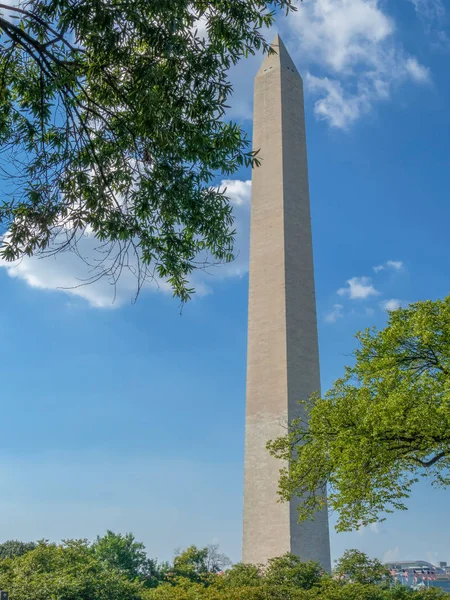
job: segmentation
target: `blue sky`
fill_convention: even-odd
[[[236,213],[239,257],[233,265],[194,279],[199,293],[180,315],[177,302],[162,288],[145,290],[135,305],[131,303],[135,282],[124,276],[113,305],[113,292],[106,282],[62,292],[54,288],[73,286],[84,275],[82,263],[67,255],[45,260],[27,259],[15,268],[0,268],[2,380],[0,539],[21,539],[91,537],[108,529],[134,532],[153,556],[168,560],[176,547],[217,543],[234,560],[240,559],[246,351],[248,226],[251,172],[241,171],[228,185]],[[385,323],[386,308],[422,299],[443,297],[449,292],[450,84],[447,65],[450,58],[450,3],[432,0],[305,0],[296,15],[278,21],[270,36],[279,31],[304,77],[322,377],[323,390],[340,376],[354,346],[353,335],[358,329]],[[394,515],[387,522],[358,533],[331,535],[334,559],[346,548],[356,547],[381,558],[449,560],[448,492],[417,487],[408,512]],[[231,114],[251,132],[252,79],[261,59],[257,57],[240,64],[232,74],[235,91]],[[86,252],[92,250],[92,240],[86,239]]]

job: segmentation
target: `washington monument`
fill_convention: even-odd
[[[290,552],[305,560],[318,560],[326,570],[330,570],[330,553],[327,511],[317,514],[314,520],[298,524],[297,507],[299,500],[279,504],[277,490],[281,461],[271,457],[266,449],[267,441],[282,435],[287,422],[298,416],[301,409],[297,402],[320,390],[320,378],[310,210],[302,80],[281,39],[277,36],[272,44],[276,53],[266,56],[255,78],[253,147],[260,150],[261,166],[253,169],[250,248],[249,304],[245,458],[243,545],[243,563],[265,563],[268,559]]]

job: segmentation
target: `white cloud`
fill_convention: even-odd
[[[236,230],[235,253],[235,260],[231,263],[220,265],[211,269],[209,273],[214,276],[219,278],[230,277],[241,277],[248,272],[249,250],[250,211],[251,197],[251,180],[242,181],[240,180],[222,180],[221,185],[227,188],[227,194],[233,206],[234,218],[234,229]],[[212,279],[203,276],[203,281],[211,283]]]
[[[276,26],[262,32],[267,39],[272,40],[276,31],[280,32],[292,56],[304,78],[306,90],[315,98],[314,110],[317,119],[327,121],[333,128],[346,129],[372,110],[376,103],[389,100],[394,90],[409,81],[415,84],[428,84],[431,80],[430,71],[418,61],[417,57],[407,53],[399,40],[397,24],[387,12],[385,0],[303,0],[295,13],[290,13],[286,19],[278,17]],[[231,100],[228,115],[235,119],[250,119],[252,115],[252,99],[253,79],[262,60],[261,53],[241,61],[231,69],[230,78],[235,91]],[[416,0],[420,2],[432,4],[434,0]]]
[[[347,285],[338,289],[337,294],[342,297],[346,297],[351,300],[364,300],[375,296],[379,296],[381,293],[374,285],[371,278],[366,276],[352,278],[346,281]],[[405,267],[401,260],[390,260],[372,267],[376,274],[381,272],[390,270],[395,271],[400,271]],[[384,310],[390,311],[395,310],[404,304],[402,301],[396,298],[380,301],[378,306]],[[326,322],[334,322],[339,318],[343,317],[343,306],[337,303],[330,312],[325,317]],[[366,305],[363,315],[367,317],[372,317],[375,313],[374,307]],[[361,316],[360,312],[353,309],[347,314]]]
[[[290,15],[286,22],[291,49],[295,47],[297,57],[303,64],[320,69],[320,76],[313,72],[305,77],[310,91],[319,97],[315,104],[316,118],[327,120],[332,127],[345,129],[362,116],[370,111],[376,102],[389,98],[393,87],[404,81],[411,80],[416,83],[427,83],[430,78],[428,70],[414,57],[407,55],[396,38],[396,26],[392,18],[385,12],[383,3],[378,0],[304,0],[295,14]]]
[[[432,48],[439,50],[448,51],[450,48],[450,39],[449,35],[445,31],[441,29],[437,29],[435,32],[435,38],[432,43]]]
[[[343,305],[339,304],[335,304],[332,309],[325,317],[325,321],[329,323],[334,323],[339,319],[343,317]]]
[[[430,20],[441,20],[445,17],[446,11],[442,0],[410,0],[414,7],[417,13],[423,18]]]
[[[358,94],[353,94],[345,90],[340,81],[326,77],[316,77],[308,73],[306,77],[306,82],[310,91],[323,97],[315,101],[315,114],[318,119],[328,120],[331,125],[336,128],[345,129],[363,115],[371,110],[370,92],[361,88]]]
[[[430,81],[430,74],[429,69],[418,63],[417,59],[413,57],[409,57],[406,62],[406,70],[410,75],[412,79],[418,83],[426,83]]]
[[[34,257],[26,257],[16,263],[8,263],[0,259],[0,266],[5,269],[9,276],[23,280],[31,287],[39,289],[53,291],[58,290],[70,295],[83,298],[92,306],[98,308],[116,308],[133,299],[137,290],[137,281],[133,271],[134,260],[130,258],[131,268],[123,270],[116,286],[111,285],[111,280],[105,276],[87,285],[83,284],[96,274],[77,254],[70,252],[62,252],[53,256],[44,258]],[[214,280],[243,276],[248,270],[250,198],[251,181],[224,180],[221,185],[227,187],[227,193],[233,206],[235,219],[236,241],[235,248],[236,260],[231,263],[210,267],[207,272],[197,271],[193,274],[191,281],[199,297],[211,292],[211,285]],[[99,241],[91,235],[87,234],[82,237],[78,245],[79,254],[91,264],[103,257],[99,250]],[[143,289],[156,291],[171,292],[171,288],[166,282],[157,279],[146,284]]]
[[[374,273],[378,273],[386,269],[400,270],[403,269],[404,265],[402,261],[390,260],[389,260],[382,264],[373,267]]]
[[[43,258],[35,257],[26,257],[16,263],[10,263],[0,260],[0,267],[5,268],[9,276],[23,280],[31,287],[43,290],[59,290],[71,295],[83,298],[96,308],[117,308],[127,300],[132,298],[136,292],[137,281],[131,270],[124,270],[121,275],[120,282],[115,289],[106,276],[88,284],[84,284],[92,275],[90,267],[73,252],[62,252],[53,256]],[[80,253],[88,260],[94,260],[98,252],[98,241],[90,235],[85,235],[78,243]],[[159,282],[163,289],[168,289],[163,282]],[[156,282],[153,287],[157,287]]]
[[[379,293],[374,287],[371,282],[370,278],[363,276],[361,277],[353,277],[347,281],[348,287],[341,288],[337,290],[338,295],[343,296],[347,296],[351,299],[365,299],[371,296],[379,295]]]
[[[230,199],[233,206],[240,206],[249,207],[251,198],[251,180],[241,181],[243,180],[222,180],[221,185],[222,188],[226,188],[226,192]]]
[[[410,0],[419,18],[423,22],[425,33],[430,36],[431,46],[435,49],[447,51],[450,49],[450,39],[444,28],[446,21],[447,14],[446,9],[442,0]]]
[[[382,561],[383,563],[387,563],[392,562],[397,560],[399,556],[399,548],[398,546],[394,548],[387,550],[384,554]]]
[[[196,32],[197,36],[201,39],[206,40],[208,39],[207,20],[208,16],[206,12],[204,15],[197,19],[193,27],[193,31]]]
[[[401,261],[388,260],[386,264],[387,267],[397,270],[401,270],[403,267],[403,262]]]
[[[366,527],[362,527],[357,530],[357,533],[362,536],[367,532],[372,533],[378,535],[381,531],[380,524],[375,522],[376,523],[371,523]]]
[[[17,22],[18,12],[13,8],[19,8],[21,4],[21,0],[4,0],[6,1],[1,3],[4,5],[1,12],[1,16],[5,19],[12,22]]]
[[[351,73],[356,66],[370,64],[377,66],[381,45],[394,33],[395,27],[394,23],[380,8],[378,0],[304,0],[295,14],[291,15],[292,29],[298,33],[298,50],[307,51],[309,57],[319,64],[327,66],[330,70],[339,73]]]
[[[402,306],[402,302],[398,299],[393,298],[393,299],[386,300],[381,303],[381,307],[385,310],[389,311],[393,311],[401,307]]]

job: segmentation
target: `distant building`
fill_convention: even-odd
[[[386,567],[390,570],[400,571],[412,569],[427,569],[435,571],[440,571],[445,572],[445,569],[436,566],[427,561],[421,560],[417,560],[415,561],[398,561],[386,563]]]
[[[447,566],[447,562],[440,562],[438,566],[424,560],[418,560],[414,561],[395,561],[386,563],[386,566],[395,580],[401,584],[415,589],[419,589],[425,587],[437,587],[445,591],[450,593],[450,567]]]

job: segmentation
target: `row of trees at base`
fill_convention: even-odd
[[[298,557],[289,554],[270,560],[267,566],[237,564],[224,571],[229,561],[215,546],[200,549],[193,546],[175,556],[172,564],[160,563],[147,557],[144,546],[135,540],[133,534],[119,535],[109,532],[91,544],[85,540],[68,540],[59,545],[42,541],[37,543],[7,542],[0,545],[0,589],[8,590],[11,600],[292,600],[428,600],[445,597],[442,592],[434,588],[415,592],[398,585],[393,586],[388,571],[377,559],[371,560],[364,554],[355,550],[347,551],[337,563],[333,576],[324,573],[318,563],[301,561]]]

